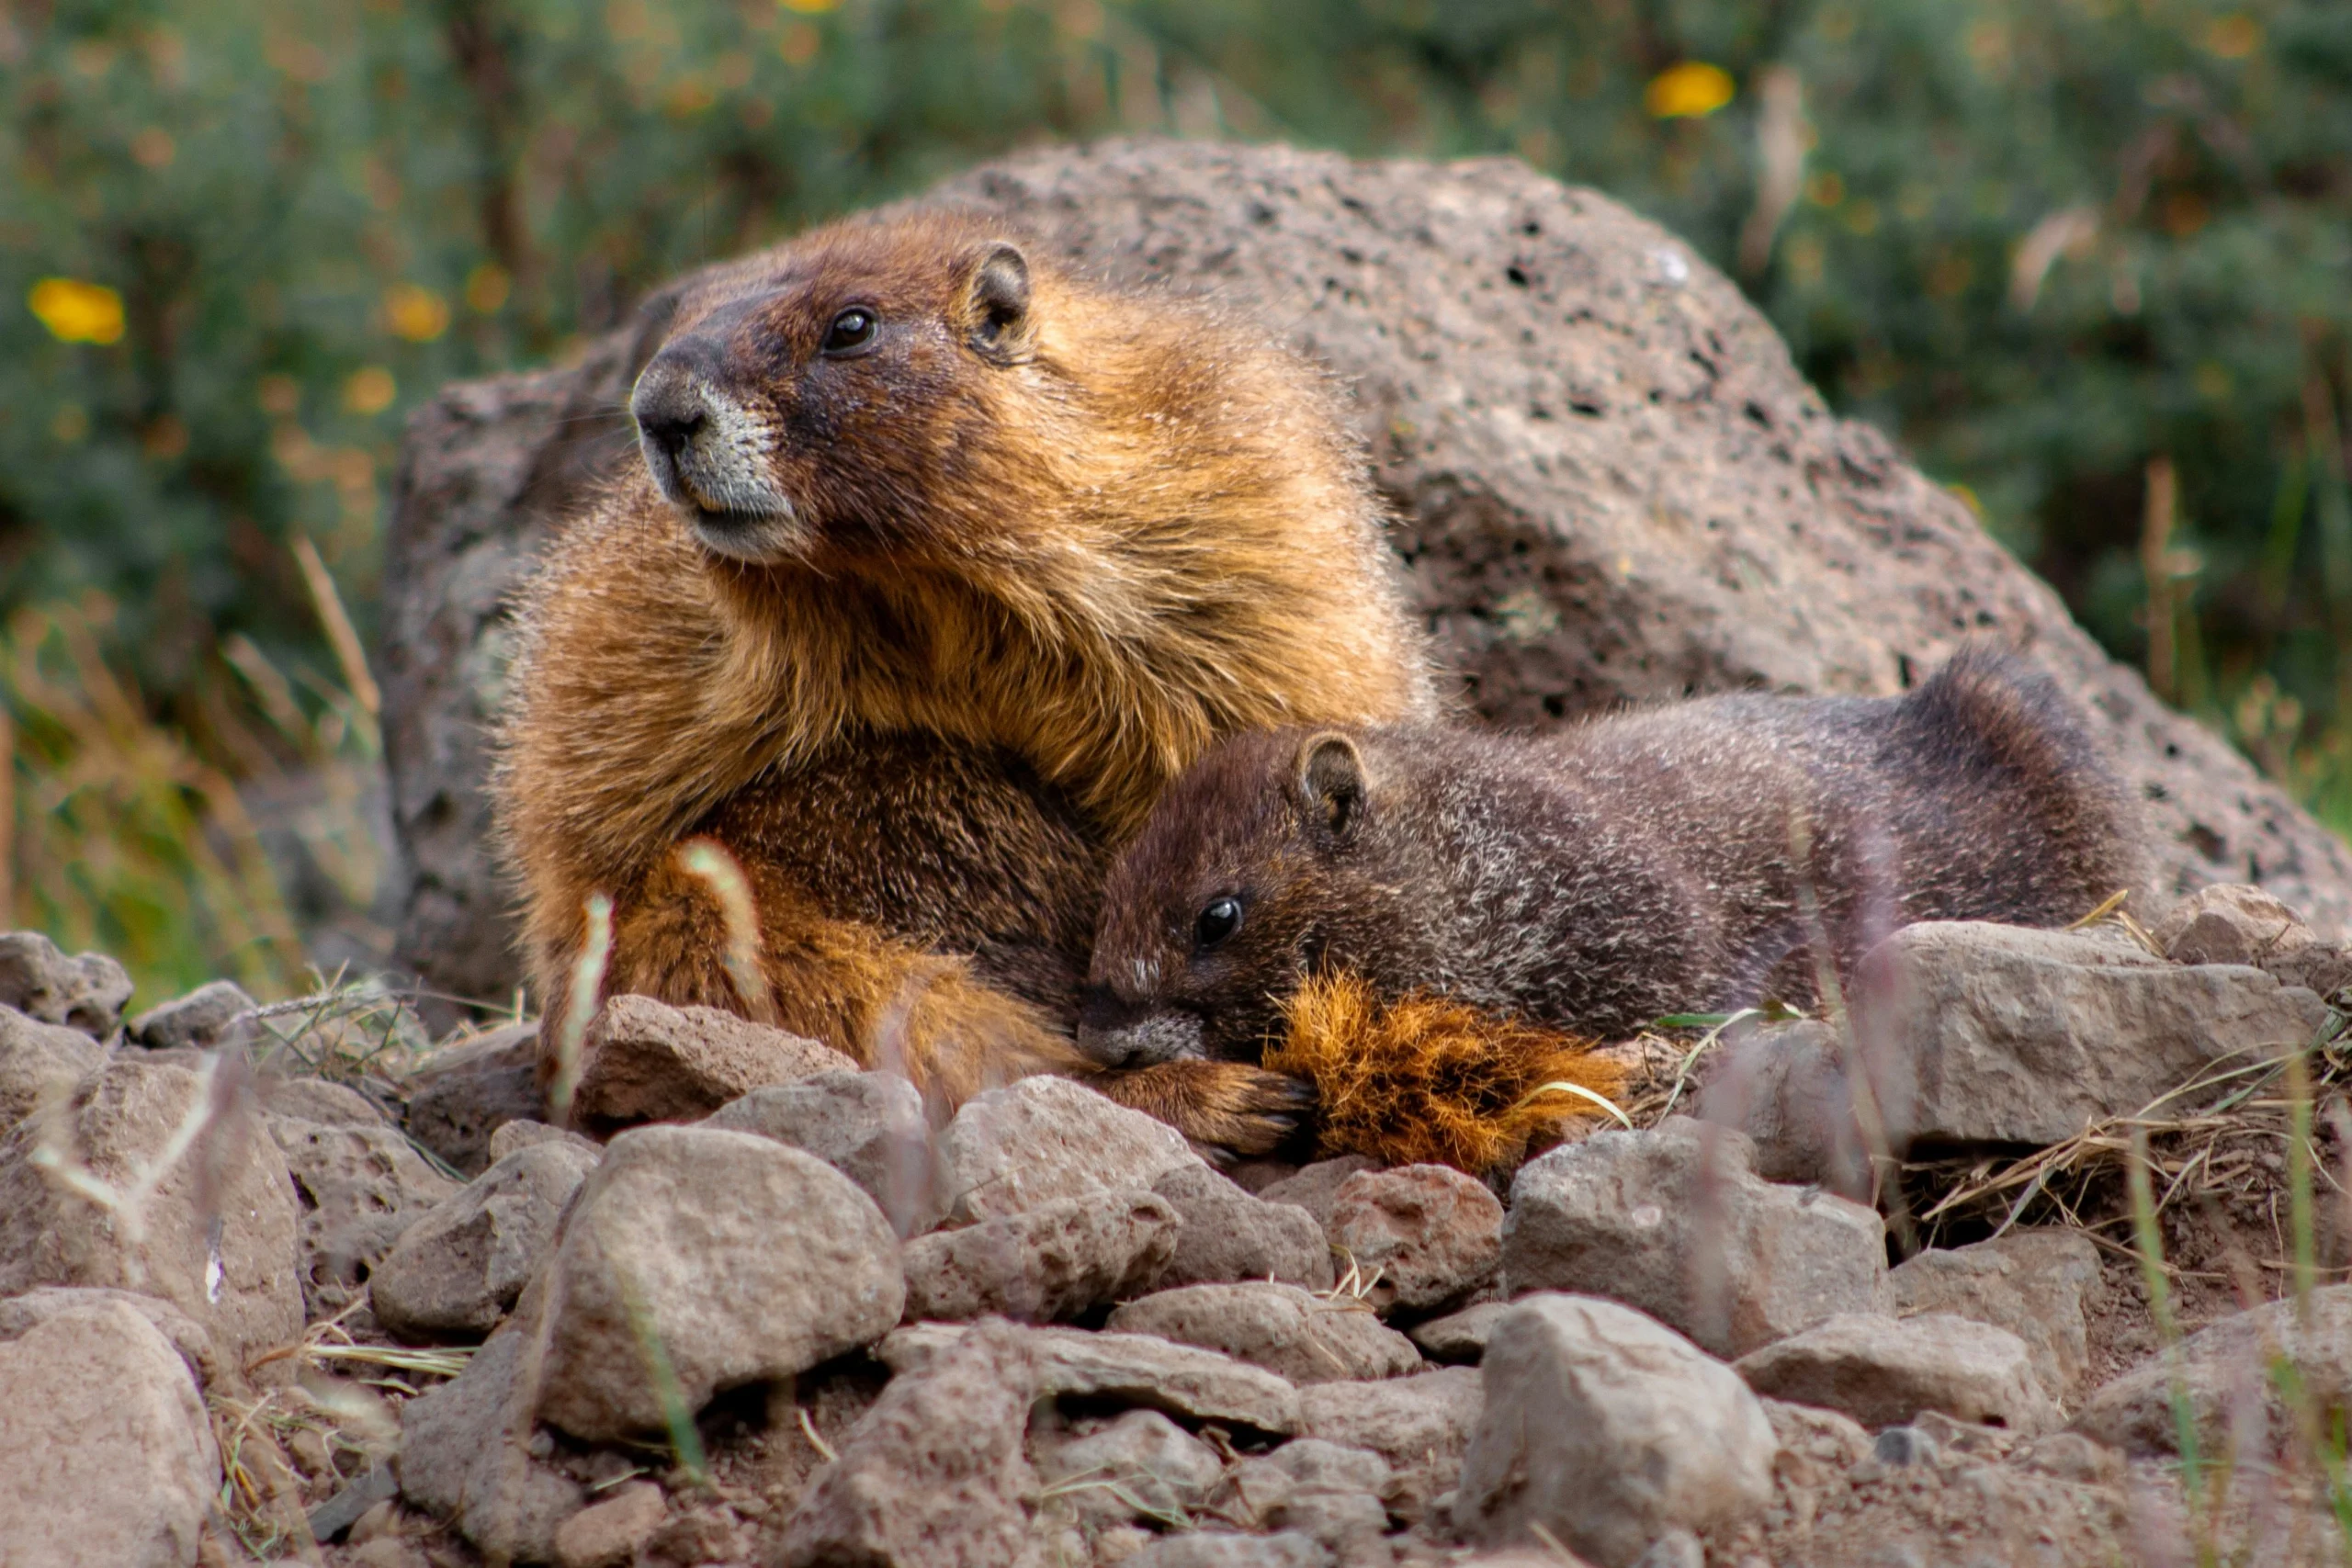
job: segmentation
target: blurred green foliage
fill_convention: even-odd
[[[658,279],[1031,141],[1124,132],[1283,139],[1370,153],[1512,152],[1566,179],[1598,186],[1681,231],[1743,283],[1838,408],[1884,424],[2051,580],[2106,644],[2229,732],[2342,827],[2352,823],[2352,512],[2343,465],[2352,369],[2352,5],[2325,0],[0,0],[0,610],[103,593],[110,651],[193,756],[240,778],[306,761],[253,672],[274,668],[309,721],[348,703],[290,542],[313,539],[365,624],[401,412],[447,378],[557,358]],[[2178,504],[2150,538],[2150,463],[2171,460]]]

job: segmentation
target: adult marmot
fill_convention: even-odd
[[[1385,1001],[1429,992],[1513,1020],[1589,1036],[1623,1038],[1660,1015],[1814,998],[1816,940],[1841,972],[1894,927],[1917,920],[1974,919],[2047,926],[2073,922],[2116,891],[2142,886],[2139,833],[2130,798],[2053,683],[2012,656],[1969,649],[1899,699],[1727,696],[1620,713],[1532,739],[1424,727],[1245,735],[1208,754],[1171,789],[1112,872],[1080,1031],[1081,1047],[1105,1066],[1197,1058],[1256,1061],[1308,976],[1356,976]]]
[[[1045,266],[991,225],[938,213],[840,224],[692,282],[632,398],[641,455],[560,538],[530,591],[494,789],[504,840],[521,882],[529,964],[556,1043],[593,894],[615,900],[606,992],[760,1011],[729,977],[722,908],[676,852],[699,836],[729,851],[749,881],[774,1021],[870,1062],[887,1056],[952,1100],[1023,1073],[1081,1065],[1068,1041],[1105,865],[1168,782],[1219,738],[1266,725],[1393,723],[1432,711],[1431,676],[1393,581],[1379,506],[1317,375],[1257,335],[1186,304],[1099,288]],[[1209,1142],[1259,1147],[1279,1132],[1294,1089],[1283,1080],[1193,1064],[1104,1086]]]

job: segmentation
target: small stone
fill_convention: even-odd
[[[605,1499],[572,1515],[555,1531],[553,1558],[557,1568],[625,1568],[663,1523],[667,1503],[659,1484],[640,1479],[624,1483]]]
[[[1256,1194],[1263,1201],[1295,1204],[1306,1210],[1319,1224],[1328,1226],[1338,1191],[1352,1176],[1384,1168],[1379,1161],[1359,1155],[1347,1155],[1306,1165],[1294,1175],[1267,1185]]]
[[[1835,1411],[1766,1397],[1762,1402],[1781,1447],[1782,1462],[1803,1461],[1803,1468],[1817,1467],[1814,1473],[1844,1472],[1871,1454],[1873,1437],[1850,1417]]]
[[[1091,1533],[1139,1517],[1136,1504],[1159,1515],[1186,1514],[1204,1502],[1225,1471],[1217,1453],[1156,1410],[1128,1410],[1097,1432],[1042,1449],[1035,1461],[1039,1475],[1049,1486],[1061,1484],[1069,1512]],[[1102,1484],[1070,1485],[1089,1481]]]
[[[1856,1028],[1887,1064],[1889,1082],[1877,1087],[1896,1155],[1915,1144],[2060,1144],[2103,1117],[2132,1114],[2223,1058],[2247,1059],[2307,1043],[2329,1015],[2319,996],[2254,968],[2232,964],[2174,964],[2114,940],[2095,935],[1973,922],[1924,922],[1902,928],[1864,956],[1853,988]]]
[[[1838,1030],[1817,1020],[1801,1020],[1777,1023],[1745,1023],[1726,1030],[1717,1048],[1703,1060],[1692,1112],[1698,1120],[1739,1130],[1752,1140],[1752,1169],[1766,1181],[1815,1185],[1859,1202],[1869,1200],[1871,1178],[1866,1145],[1855,1114],[1846,1068],[1847,1047]]]
[[[389,1463],[377,1463],[308,1511],[307,1523],[315,1540],[327,1543],[356,1529],[362,1519],[387,1506],[400,1493],[397,1476]],[[324,1470],[312,1470],[313,1474],[324,1474]],[[315,1428],[303,1429],[315,1435]]]
[[[1495,1323],[1510,1309],[1510,1303],[1487,1301],[1442,1317],[1421,1322],[1407,1331],[1415,1345],[1431,1360],[1451,1363],[1476,1363],[1483,1357],[1485,1347]]]
[[[1152,1193],[1137,1191],[1066,1199],[959,1229],[918,1237],[904,1247],[907,1320],[957,1321],[996,1314],[1035,1323],[1066,1319],[1150,1289],[1175,1249],[1180,1223],[1172,1207]]]
[[[1242,1535],[1203,1530],[1164,1536],[1125,1561],[1124,1568],[1329,1568],[1332,1554],[1311,1538],[1292,1530],[1271,1535]]]
[[[1643,1132],[1602,1131],[1522,1167],[1515,1181],[1502,1236],[1505,1294],[1514,1297],[1532,1290],[1579,1292],[1623,1302],[1686,1335],[1713,1354],[1736,1355],[1773,1342],[1840,1312],[1883,1312],[1889,1307],[1883,1224],[1873,1211],[1835,1196],[1763,1181],[1751,1172],[1749,1140],[1735,1130],[1675,1117]]]
[[[1350,1565],[1390,1560],[1379,1539],[1388,1529],[1389,1512],[1382,1495],[1391,1489],[1392,1469],[1379,1455],[1315,1438],[1301,1438],[1278,1448],[1265,1457],[1242,1460],[1234,1469],[1228,1484],[1238,1506],[1233,1517],[1265,1529],[1303,1534]]]
[[[2038,1381],[2059,1404],[2073,1402],[2089,1368],[2085,1296],[2100,1280],[2098,1246],[2079,1231],[2035,1228],[1949,1250],[1925,1250],[1891,1270],[1889,1279],[1898,1316],[1947,1312],[2010,1331],[2027,1343]]]
[[[1300,1429],[1302,1393],[1282,1377],[1214,1352],[1143,1335],[1048,1327],[1019,1330],[1036,1364],[1041,1394],[1102,1399],[1164,1412],[1192,1420],[1234,1425],[1285,1436]],[[961,1325],[928,1324],[898,1329],[884,1339],[875,1353],[902,1377],[930,1366],[971,1330]]]
[[[501,1027],[461,1045],[442,1050],[408,1078],[406,1127],[412,1136],[464,1176],[479,1175],[491,1163],[490,1140],[498,1127],[515,1120],[543,1121],[548,1113],[537,1077],[537,1024],[524,1023]]]
[[[1838,1411],[1872,1429],[1905,1423],[1928,1410],[2028,1435],[2055,1426],[2056,1413],[2035,1376],[2025,1342],[2006,1330],[1950,1314],[1929,1314],[1897,1320],[1868,1314],[1840,1314],[1741,1358],[1735,1369],[1758,1393]]]
[[[1154,1118],[1121,1106],[1070,1079],[1042,1074],[976,1096],[959,1110],[944,1133],[944,1145],[958,1222],[969,1222],[1017,1212],[1053,1201],[1114,1190],[1151,1190],[1158,1179],[1170,1171],[1201,1162],[1180,1133]]]
[[[1416,1165],[1393,1169],[1360,1172],[1345,1180],[1335,1194],[1325,1229],[1334,1248],[1373,1283],[1370,1298],[1379,1307],[1425,1313],[1462,1300],[1492,1283],[1501,1254],[1502,1205],[1482,1182],[1444,1166]]]
[[[371,1280],[372,1304],[379,1321],[393,1334],[413,1340],[486,1335],[513,1307],[550,1246],[565,1205],[600,1159],[602,1151],[560,1139],[524,1145],[406,1226],[376,1266]]]
[[[639,995],[610,998],[586,1027],[582,1043],[583,1067],[571,1111],[576,1121],[594,1131],[647,1122],[701,1119],[753,1089],[831,1071],[857,1069],[854,1061],[818,1043],[717,1009],[700,1007],[673,1008]]]
[[[373,1101],[347,1085],[319,1077],[264,1076],[257,1083],[262,1109],[271,1116],[328,1127],[390,1129],[392,1122]]]
[[[1335,1282],[1334,1266],[1325,1232],[1315,1217],[1300,1205],[1253,1198],[1225,1176],[1202,1165],[1191,1165],[1168,1172],[1154,1184],[1154,1190],[1175,1206],[1183,1222],[1173,1257],[1160,1278],[1161,1287],[1269,1279],[1317,1291],[1329,1291]]]
[[[1938,1456],[1938,1446],[1929,1435],[1918,1427],[1908,1426],[1892,1426],[1880,1432],[1873,1443],[1871,1457],[1882,1465],[1896,1469],[1934,1464]]]
[[[220,1460],[200,1395],[173,1346],[141,1314],[119,1300],[96,1300],[51,1315],[0,1348],[0,1522],[7,1568],[79,1568],[85,1563],[132,1568],[186,1568],[198,1561],[200,1532],[220,1485]]]
[[[1686,1529],[1676,1529],[1668,1531],[1650,1545],[1636,1561],[1634,1568],[1705,1568],[1705,1552],[1698,1538]]]
[[[904,1077],[880,1072],[822,1072],[792,1083],[760,1088],[713,1112],[706,1125],[756,1134],[800,1148],[839,1169],[874,1198],[902,1236],[929,1232],[948,1213],[953,1195],[950,1176],[931,1129],[922,1094]]]
[[[1390,1464],[1407,1489],[1424,1502],[1454,1486],[1464,1455],[1485,1403],[1479,1370],[1452,1366],[1398,1379],[1317,1384],[1300,1390],[1300,1434],[1375,1452]]]
[[[583,1507],[587,1497],[579,1483],[549,1466],[537,1446],[530,1413],[534,1391],[522,1377],[530,1337],[523,1329],[510,1329],[485,1341],[458,1378],[405,1403],[401,1408],[402,1440],[396,1465],[404,1498],[416,1506],[450,1522],[485,1555],[537,1562],[553,1561],[556,1534],[563,1523]],[[549,1375],[541,1366],[539,1382]]]
[[[300,1256],[303,1289],[311,1316],[330,1315],[345,1305],[407,1228],[435,1205],[457,1194],[460,1188],[427,1165],[402,1135],[388,1127],[326,1126],[269,1115],[270,1131],[284,1154],[301,1210]]]
[[[752,1134],[657,1124],[619,1134],[577,1194],[546,1271],[552,1322],[538,1414],[575,1436],[596,1442],[662,1427],[662,1390],[647,1369],[646,1340],[661,1344],[688,1407],[699,1409],[718,1389],[787,1377],[879,1337],[899,1318],[905,1297],[895,1234],[869,1197],[831,1167],[796,1149]]]
[[[851,1563],[872,1568],[984,1568],[1020,1558],[1039,1483],[1023,1450],[1031,1405],[1041,1391],[1030,1334],[994,1321],[962,1333],[925,1368],[895,1377],[842,1444],[838,1460],[817,1473],[787,1525],[780,1561],[793,1568]]]
[[[82,1031],[40,1021],[13,1009],[0,1008],[0,1133],[5,1133],[49,1100],[63,1100],[85,1076],[96,1070],[105,1058],[105,1049]]]
[[[2225,884],[2200,887],[2176,905],[2155,927],[2151,936],[2175,963],[2245,964],[2260,968],[2286,985],[2305,987],[2326,998],[2352,984],[2352,953],[2340,944],[2321,942],[2298,912],[2266,891],[2251,886]]]
[[[134,991],[127,971],[113,958],[94,953],[65,956],[45,934],[33,931],[0,932],[0,1002],[40,1021],[69,1027],[100,1041],[111,1036],[119,1024],[121,1010]]]
[[[237,1020],[257,1008],[254,1001],[236,982],[214,980],[179,998],[158,1005],[132,1020],[127,1032],[139,1044],[154,1050],[182,1047],[210,1048],[225,1042]]]
[[[122,1193],[155,1167],[186,1125],[203,1124],[185,1155],[168,1166],[144,1199],[136,1230],[82,1194],[54,1181],[32,1161],[38,1128],[27,1122],[0,1140],[0,1296],[17,1295],[40,1285],[113,1287],[164,1298],[206,1329],[220,1354],[239,1367],[254,1351],[285,1344],[301,1332],[305,1319],[298,1273],[298,1209],[285,1159],[277,1144],[254,1118],[211,1101],[207,1081],[186,1068],[118,1057],[101,1073],[86,1077],[60,1111],[58,1147],[91,1178]]]
[[[1493,1330],[1482,1371],[1487,1404],[1463,1463],[1453,1517],[1490,1546],[1524,1544],[1541,1529],[1603,1568],[1629,1568],[1662,1533],[1735,1529],[1771,1502],[1778,1439],[1760,1403],[1734,1372],[1664,1325],[1616,1303],[1581,1296],[1543,1295],[1519,1303]]]
[[[119,1289],[51,1286],[0,1299],[0,1343],[21,1338],[35,1326],[62,1314],[80,1312],[104,1303],[119,1303],[138,1313],[170,1343],[201,1390],[209,1390],[225,1375],[232,1387],[242,1379],[239,1371],[220,1360],[211,1337],[205,1327],[171,1303],[161,1298]]]
[[[2125,1470],[2124,1457],[2116,1450],[2098,1443],[2075,1431],[2060,1431],[2041,1437],[2020,1457],[2019,1462],[2030,1469],[2064,1480],[2090,1485],[2109,1485],[2121,1479]]]
[[[2178,1450],[2174,1395],[2184,1398],[2209,1453],[2226,1444],[2230,1426],[2251,1417],[2257,1400],[2271,1431],[2292,1431],[2304,1414],[2283,1404],[2273,1371],[2282,1356],[2294,1366],[2303,1404],[2312,1414],[2352,1411],[2352,1283],[2318,1286],[2302,1304],[2290,1298],[2224,1317],[2184,1339],[2173,1354],[2153,1356],[2091,1393],[2071,1425],[2073,1429],[2105,1446],[2133,1455],[2172,1454]]]
[[[603,1145],[577,1133],[528,1118],[501,1123],[491,1134],[488,1150],[492,1166],[524,1148],[548,1144],[560,1144],[584,1153],[593,1160],[602,1158]]]
[[[1382,1325],[1372,1312],[1352,1303],[1342,1304],[1287,1284],[1257,1281],[1196,1285],[1162,1291],[1119,1307],[1106,1322],[1110,1330],[1148,1335],[1215,1350],[1271,1371],[1297,1385],[1402,1376],[1421,1370],[1421,1359],[1408,1338]]]

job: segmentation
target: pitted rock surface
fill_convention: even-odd
[[[700,1119],[754,1089],[837,1070],[854,1070],[857,1064],[817,1042],[707,1007],[673,1008],[642,996],[626,995],[610,998],[587,1025],[583,1035],[582,1073],[572,1108],[576,1121],[594,1131],[642,1122]]]
[[[119,962],[103,953],[63,954],[46,935],[34,931],[0,932],[0,1003],[41,1021],[69,1027],[99,1040],[111,1036],[120,1023],[121,1010],[132,995],[133,984]]]
[[[2254,881],[2303,910],[2328,939],[2352,926],[2352,854],[2218,737],[2170,710],[2073,623],[2061,602],[1871,427],[1831,415],[1761,314],[1684,243],[1595,192],[1563,186],[1510,160],[1361,162],[1278,147],[1144,141],[1032,151],[954,177],[928,198],[1001,215],[1063,260],[1125,280],[1164,282],[1253,314],[1340,377],[1398,522],[1393,536],[1416,600],[1481,718],[1545,728],[1622,703],[1727,690],[1886,694],[1904,689],[1973,636],[2024,648],[2082,705],[2148,808],[2165,888]],[[512,595],[554,525],[628,449],[627,389],[662,337],[659,309],[591,344],[567,367],[451,386],[411,417],[390,511],[382,665],[394,822],[416,877],[401,931],[400,960],[458,995],[504,995],[516,978],[503,887],[487,853],[486,736],[513,647]]]
[[[1139,1294],[1152,1286],[1174,1252],[1181,1223],[1171,1206],[1152,1193],[1136,1191],[1065,1199],[969,1226],[915,1238],[904,1247],[907,1320],[958,1321],[1000,1314],[1026,1322],[1046,1322],[1079,1316],[1092,1308]]]

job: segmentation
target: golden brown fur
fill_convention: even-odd
[[[616,899],[615,946],[604,989],[743,1010],[722,965],[718,908],[672,854],[680,840],[706,833],[732,852],[752,882],[778,1021],[869,1062],[888,1055],[953,1099],[1023,1072],[1078,1065],[1066,1036],[1108,854],[1136,829],[1162,786],[1218,739],[1265,725],[1385,722],[1430,711],[1430,678],[1390,581],[1377,508],[1317,378],[1280,351],[1191,307],[1097,288],[1054,272],[972,220],[937,215],[829,228],[690,285],[637,399],[648,449],[559,540],[529,596],[495,787],[503,837],[520,882],[529,962],[553,1043],[592,893]],[[1170,1073],[1134,1079],[1127,1097],[1221,1106],[1194,1134],[1262,1143],[1281,1095],[1241,1075],[1175,1093]],[[877,317],[869,343],[854,344],[857,310]]]

